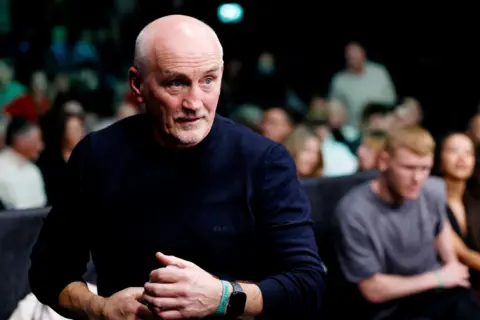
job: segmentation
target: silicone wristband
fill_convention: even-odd
[[[222,295],[220,303],[217,310],[214,315],[220,316],[225,315],[229,300],[230,292],[230,286],[229,282],[222,280],[221,279],[222,285]]]
[[[442,288],[444,287],[444,283],[439,271],[437,271],[434,273],[438,282],[438,288]]]

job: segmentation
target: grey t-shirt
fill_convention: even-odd
[[[357,283],[378,273],[397,275],[414,275],[438,269],[441,267],[435,247],[434,240],[442,229],[446,218],[446,203],[445,186],[443,181],[433,178],[429,178],[420,192],[418,199],[414,200],[409,200],[400,205],[395,206],[384,201],[372,191],[370,181],[355,188],[346,195],[340,202],[336,210],[335,217],[336,234],[335,243],[342,271],[349,282]]]

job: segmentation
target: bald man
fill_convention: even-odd
[[[31,255],[30,281],[32,290],[39,300],[67,317],[98,319],[155,319],[216,318],[234,319],[240,316],[261,316],[266,319],[316,319],[320,305],[324,271],[315,243],[308,200],[298,180],[294,163],[283,146],[215,114],[219,98],[223,67],[222,47],[214,31],[202,22],[189,17],[175,15],[158,19],[144,28],[137,38],[134,65],[129,72],[129,84],[139,103],[145,104],[146,113],[129,117],[86,137],[73,152],[69,162],[62,200],[54,204]],[[98,296],[89,291],[81,277],[91,254],[98,276]]]

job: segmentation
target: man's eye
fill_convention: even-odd
[[[212,83],[213,81],[213,79],[211,78],[206,78],[205,80],[205,84],[207,84],[207,85]]]
[[[169,82],[169,86],[175,87],[179,87],[183,85],[182,84],[181,82],[177,80],[174,80]]]

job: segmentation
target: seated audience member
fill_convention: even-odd
[[[309,113],[312,112],[320,113],[325,117],[327,116],[328,112],[328,108],[327,103],[325,98],[318,94],[314,94],[311,98],[309,105]]]
[[[251,129],[256,132],[258,132],[261,123],[263,118],[263,112],[261,108],[257,106],[245,104],[246,105],[240,105],[236,110],[231,113],[230,118],[237,123],[245,126]]]
[[[43,180],[41,173],[37,166],[31,162],[37,160],[43,148],[43,143],[40,129],[37,125],[22,118],[13,117],[9,122],[6,133],[6,147],[0,153],[0,200],[7,209],[26,209],[31,208],[44,207],[46,203],[46,199]]]
[[[104,119],[97,123],[93,126],[93,131],[97,131],[105,128],[113,124],[118,121],[131,116],[135,115],[139,113],[138,109],[133,105],[129,103],[124,102],[119,105],[115,113],[114,117],[110,118]]]
[[[14,64],[12,60],[2,58],[0,61],[0,114],[3,113],[4,107],[12,101],[25,93],[26,89],[21,83],[14,79],[14,72],[15,74]]]
[[[384,147],[386,138],[386,132],[378,130],[374,130],[369,132],[363,137],[362,142],[359,147],[357,151],[357,155],[359,162],[359,171],[362,171],[374,169],[378,169],[378,162],[379,156]]]
[[[376,103],[373,103],[366,105],[362,112],[360,121],[361,123],[361,132],[367,132],[373,130],[381,130],[386,131],[390,129],[393,125],[396,117],[395,108],[390,106]]]
[[[446,212],[446,203],[444,185],[439,181],[428,179],[433,162],[435,143],[430,134],[419,126],[403,126],[393,130],[388,134],[385,148],[380,157],[379,167],[382,173],[377,178],[353,189],[342,199],[337,208],[335,218],[336,233],[335,242],[341,268],[347,281],[357,285],[361,294],[369,303],[365,319],[478,319],[480,315],[480,307],[470,288],[468,269],[458,261]]]
[[[467,190],[467,181],[472,177],[475,167],[475,149],[472,140],[466,135],[462,133],[454,133],[445,137],[438,149],[438,156],[436,161],[437,173],[443,178],[446,183],[447,197],[447,213],[453,232],[454,246],[458,256],[459,260],[471,269],[471,281],[472,285],[476,290],[480,290],[480,201],[474,198]]]
[[[305,178],[309,178],[322,176],[323,172],[323,159],[321,149],[321,142],[312,130],[306,126],[300,124],[285,141],[285,146],[292,156],[295,162],[299,178],[300,177]]]
[[[415,124],[420,125],[423,120],[423,111],[419,101],[412,97],[405,97],[403,100],[401,105],[396,108],[395,112],[397,120],[401,123],[407,125],[411,124]]]
[[[37,71],[32,74],[30,87],[29,91],[25,94],[12,101],[7,105],[5,107],[5,113],[11,117],[22,117],[33,123],[39,123],[40,118],[44,116],[49,111],[51,104],[51,102],[48,96],[48,80],[46,74],[42,71]]]
[[[290,134],[293,130],[295,126],[294,120],[292,116],[284,109],[279,107],[273,107],[275,108],[270,108],[264,112],[263,118],[260,124],[260,130],[261,134],[267,138],[279,143],[283,144],[285,140]]]
[[[52,123],[53,127],[51,132],[50,139],[45,141],[47,146],[38,159],[37,164],[43,175],[48,203],[51,205],[54,201],[56,194],[58,194],[69,157],[74,148],[80,140],[84,137],[85,133],[84,125],[82,117],[74,114],[62,113],[57,118],[55,123]]]
[[[323,158],[324,169],[323,170],[323,175],[328,177],[341,176],[352,174],[356,172],[358,168],[358,162],[356,157],[346,145],[335,140],[331,132],[331,129],[327,120],[317,113],[313,112],[307,116],[308,120],[308,124],[313,130],[321,142],[321,150]]]
[[[349,146],[357,141],[360,133],[357,128],[349,123],[348,112],[344,104],[341,100],[336,99],[332,99],[327,102],[328,114],[328,121],[330,126],[332,130],[333,135],[337,141],[345,143]]]

